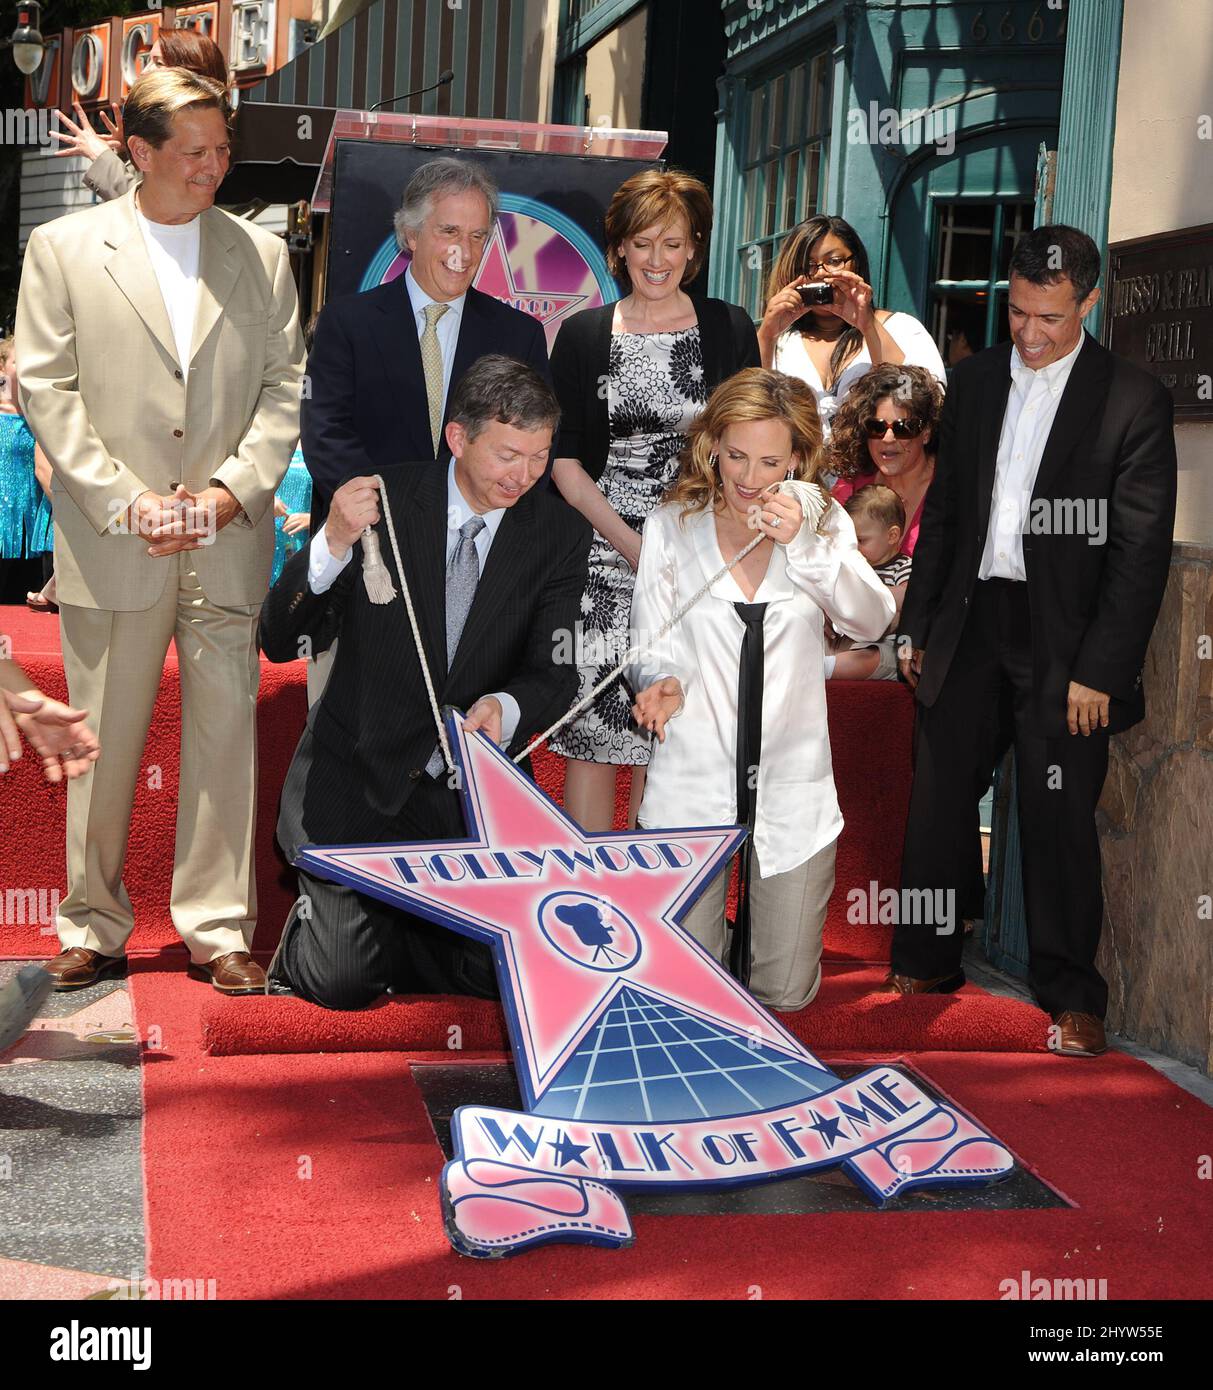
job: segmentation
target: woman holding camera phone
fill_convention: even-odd
[[[833,417],[852,385],[875,365],[886,363],[922,366],[944,383],[945,365],[926,328],[913,315],[875,308],[866,249],[853,227],[842,218],[816,215],[796,227],[785,242],[770,275],[768,304],[757,335],[764,365],[805,381],[814,391],[827,443]]]

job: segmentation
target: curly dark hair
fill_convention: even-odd
[[[943,405],[943,389],[935,376],[924,367],[885,363],[875,367],[856,382],[846,396],[832,422],[829,468],[841,478],[850,479],[873,471],[868,437],[863,427],[864,422],[875,415],[880,401],[889,398],[923,421],[930,432],[925,447],[928,454],[934,454],[938,446],[938,427]]]

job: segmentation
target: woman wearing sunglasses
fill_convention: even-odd
[[[817,215],[800,224],[788,236],[770,274],[766,312],[757,332],[763,365],[802,379],[815,391],[825,439],[828,444],[834,415],[856,381],[875,365],[884,363],[920,365],[928,369],[943,383],[945,365],[927,329],[912,315],[875,307],[867,253],[855,229],[841,217]],[[823,295],[826,286],[833,292],[825,304],[809,305],[805,299]]]
[[[854,385],[835,416],[828,467],[839,477],[832,494],[842,504],[862,487],[878,482],[892,489],[901,499],[908,520],[901,552],[912,556],[917,539],[925,497],[933,478],[943,391],[932,372],[921,366],[884,364],[868,371]]]

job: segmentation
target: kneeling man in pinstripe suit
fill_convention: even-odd
[[[585,580],[590,528],[556,493],[536,486],[546,468],[560,409],[549,387],[533,369],[508,357],[489,356],[475,363],[455,389],[447,430],[451,464],[420,463],[384,474],[387,499],[438,702],[468,710],[467,724],[514,753],[561,716],[576,698],[577,667],[556,661],[561,635],[573,633]],[[322,699],[313,707],[283,788],[278,841],[292,860],[301,846],[458,838],[466,834],[458,792],[448,780],[375,478],[360,477],[337,489],[325,527],[287,565],[263,607],[260,633],[263,650],[276,663],[314,655],[340,637],[332,675]],[[300,872],[300,892],[271,969],[271,988],[283,988],[328,1008],[354,1010],[387,993],[455,993],[494,997],[497,992],[489,949],[360,894]],[[399,597],[384,605],[371,603],[362,580],[361,535],[371,526]]]

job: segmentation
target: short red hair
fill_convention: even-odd
[[[702,269],[713,223],[713,204],[707,187],[696,177],[680,171],[646,170],[629,178],[615,192],[605,216],[608,267],[617,278],[626,274],[618,249],[624,240],[651,226],[668,226],[679,218],[686,223],[695,252],[683,275],[682,284],[690,284]]]

